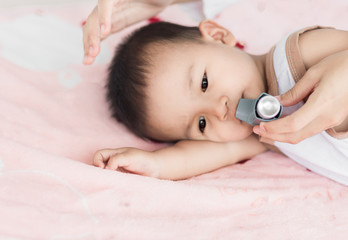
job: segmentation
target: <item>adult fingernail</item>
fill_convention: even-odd
[[[263,124],[261,123],[259,126],[260,133],[261,132],[266,132],[266,130]]]

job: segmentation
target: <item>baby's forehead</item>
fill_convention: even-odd
[[[190,67],[189,62],[187,58],[183,60],[181,59],[178,60],[176,54],[170,56],[162,59],[158,57],[158,64],[153,66],[149,75],[148,76],[146,92],[147,110],[149,118],[149,124],[153,130],[152,135],[156,133],[156,139],[177,140],[179,139],[175,132],[172,132],[173,128],[179,129],[178,128],[183,125],[181,116],[185,111],[184,110],[189,102],[188,95],[189,97],[188,89],[189,85],[188,82],[189,76],[188,71]]]
[[[175,74],[181,71],[186,71],[185,67],[186,68],[190,66],[187,65],[191,63],[197,55],[197,52],[192,50],[199,45],[198,43],[178,42],[179,43],[171,42],[161,42],[159,43],[155,43],[148,46],[146,53],[148,57],[150,64],[148,71],[150,75],[157,74],[159,72],[166,74]]]
[[[187,54],[192,54],[196,53],[193,51],[188,51],[195,47],[202,46],[202,42],[198,40],[194,40],[190,41],[186,40],[179,40],[177,41],[159,41],[148,44],[146,48],[146,53],[151,56],[160,56],[165,55],[163,56],[168,56],[168,54],[180,53],[183,55],[187,56]]]

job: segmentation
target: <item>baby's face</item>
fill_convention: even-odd
[[[223,142],[240,140],[252,134],[252,127],[246,123],[236,119],[235,115],[238,102],[242,98],[256,98],[264,89],[263,78],[257,65],[252,57],[238,48],[212,41],[205,41],[204,44],[193,43],[171,44],[167,46],[160,47],[160,53],[154,57],[154,66],[151,71],[147,89],[147,100],[150,130],[149,134],[154,138],[167,141],[187,139],[216,141]]]

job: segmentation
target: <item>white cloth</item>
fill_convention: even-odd
[[[331,136],[324,131],[316,135],[306,139],[297,144],[292,144],[279,142],[275,142],[275,146],[282,152],[289,157],[312,171],[332,179],[347,186],[348,184],[348,138],[344,139],[337,139]],[[273,57],[274,70],[277,77],[279,94],[283,94],[294,86],[295,82],[292,76],[286,56],[285,44],[288,37],[284,37],[277,45]],[[288,114],[301,107],[304,103],[299,103],[298,105],[289,108],[285,108],[284,113]]]
[[[204,14],[207,19],[212,19],[218,14],[223,11],[226,7],[242,0],[202,0],[203,4],[203,10]]]
[[[193,19],[200,22],[204,20],[205,19],[213,19],[220,13],[229,6],[238,2],[243,1],[241,0],[203,0],[199,1],[187,2],[181,3],[179,4],[181,8],[182,9],[186,12],[188,12]]]

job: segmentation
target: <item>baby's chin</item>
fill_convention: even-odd
[[[224,133],[222,137],[221,135],[218,139],[210,139],[217,142],[229,142],[240,141],[247,138],[248,137],[253,134],[253,133],[252,129],[254,128],[245,122],[243,122],[242,125],[244,127],[240,128],[239,127],[238,133],[232,130]]]
[[[245,135],[244,139],[245,138],[251,135],[252,133],[253,135],[253,126],[252,126],[245,122],[242,122],[243,127],[245,130]]]

